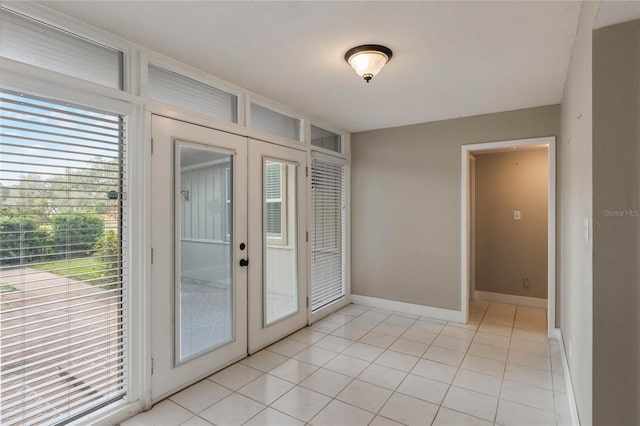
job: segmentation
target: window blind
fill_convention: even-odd
[[[148,96],[155,100],[214,117],[229,122],[237,123],[237,96],[216,88],[194,80],[150,63],[148,70]]]
[[[323,148],[340,153],[342,152],[342,140],[341,136],[335,133],[326,130],[316,126],[312,125],[311,128],[311,145]]]
[[[123,53],[15,13],[0,7],[0,56],[99,84],[117,89],[123,89]]]
[[[255,129],[290,139],[300,141],[300,120],[296,118],[288,116],[254,103],[251,103],[251,127]]]
[[[282,216],[283,201],[282,197],[283,193],[283,172],[284,168],[281,163],[267,161],[265,164],[265,193],[266,213],[265,217],[266,225],[266,234],[268,238],[275,239],[283,239],[283,229]]]
[[[126,189],[124,144],[126,123],[123,116],[0,90],[0,383],[0,421],[3,425],[63,423],[125,396],[127,350],[125,313],[126,295],[125,277],[126,263]]]
[[[311,308],[315,311],[345,296],[346,268],[345,255],[346,211],[346,192],[345,165],[337,160],[332,160],[323,158],[314,157],[312,161],[311,179],[312,185],[312,229],[311,252]]]

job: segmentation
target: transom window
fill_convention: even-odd
[[[93,82],[116,89],[122,90],[124,78],[123,64],[124,56],[121,52],[8,10],[0,8],[0,56],[74,77]]]

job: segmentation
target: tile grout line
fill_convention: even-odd
[[[367,369],[372,365],[374,364],[376,360],[380,358],[387,350],[390,350],[388,348],[392,346],[400,337],[399,336],[386,348],[379,348],[384,350],[370,362],[368,366],[353,379],[347,387],[361,375]],[[380,407],[374,414],[373,418],[371,420],[368,424],[371,424],[379,414],[382,409],[393,395],[395,392],[395,390],[392,390],[390,394],[385,400],[383,404]],[[394,312],[378,323],[374,328],[370,330],[367,334],[372,331],[386,320],[392,316],[394,315],[395,311]],[[416,319],[410,324],[413,325],[418,320]],[[378,386],[374,384],[368,383],[375,386]],[[379,386],[384,389],[386,389],[385,387]],[[361,338],[367,335],[365,333],[365,335],[361,337]],[[395,388],[397,389],[400,385],[399,385]],[[360,340],[359,338],[357,342],[361,341]],[[410,326],[406,328],[408,329]],[[345,388],[343,390],[347,388],[345,386]],[[378,333],[381,334],[383,333]],[[392,337],[394,336],[389,336]],[[375,345],[370,345],[373,346]],[[367,383],[369,382],[364,382]],[[345,401],[340,401],[343,402]]]
[[[396,337],[389,345],[384,348],[374,345],[369,345],[383,350],[381,353],[370,361],[366,360],[361,360],[369,362],[368,366],[361,372],[356,376],[352,378],[348,385],[344,387],[342,391],[337,394],[332,400],[337,400],[342,403],[368,412],[373,414],[374,416],[369,424],[374,421],[377,416],[385,417],[380,414],[380,412],[384,407],[392,396],[397,392],[397,390],[406,379],[406,376],[402,381],[402,382],[395,387],[391,392],[389,396],[387,397],[385,401],[375,413],[353,405],[348,402],[337,399],[337,396],[341,393],[356,380],[359,380],[365,383],[371,384],[371,385],[379,387],[383,389],[390,390],[390,389],[359,379],[360,375],[368,368],[372,365],[377,363],[374,362],[381,357],[386,351],[390,350],[393,352],[397,352],[389,349],[396,341],[400,339],[404,332],[397,336],[393,336],[385,335],[391,337]],[[354,345],[356,343],[367,344],[359,341],[365,336],[371,332],[375,332],[374,329],[378,326],[397,313],[396,311],[392,311],[387,317],[377,322],[375,326],[367,331],[367,333],[359,338],[358,340],[354,341]],[[377,364],[377,365],[388,368],[404,373],[408,376],[411,372],[406,372],[396,369],[392,367],[388,367],[381,364]],[[412,323],[408,326],[403,328],[406,328],[405,332],[420,319],[419,315],[415,320],[414,318]],[[423,354],[427,351],[430,346],[429,344],[423,353]],[[376,333],[384,335],[383,333],[376,332]],[[418,361],[422,358],[418,357]],[[358,359],[360,358],[354,357],[352,357]],[[348,354],[344,356],[349,356]],[[407,355],[407,354],[401,353]]]
[[[360,407],[356,407],[356,406],[344,401],[337,399],[337,397],[355,381],[359,375],[367,369],[370,365],[374,363],[375,359],[376,359],[385,352],[382,352],[380,355],[369,362],[368,366],[359,373],[354,377],[349,376],[344,374],[343,375],[351,378],[348,384],[339,391],[335,396],[331,397],[330,401],[310,419],[306,424],[310,424],[311,421],[318,415],[330,404],[335,400],[339,402],[361,410],[367,411],[367,412],[371,413],[371,412]],[[353,346],[353,344],[359,342],[362,337],[363,337],[391,316],[393,314],[389,314],[386,318],[381,320],[371,329],[364,335],[360,337],[360,339],[356,340],[348,347]],[[351,319],[353,320],[346,322],[343,326],[354,320],[355,318]],[[372,413],[374,416],[372,420],[377,416],[377,413]],[[362,314],[373,311],[369,309]],[[328,370],[336,372],[334,373],[343,374],[333,370]],[[342,354],[345,352],[343,351],[340,353]],[[340,337],[339,335],[335,337]],[[360,358],[352,357],[358,359]],[[364,359],[360,361],[365,361]],[[347,356],[349,355],[344,355]]]
[[[551,392],[553,396],[554,408],[553,412],[547,410],[543,408],[519,401],[514,401],[507,399],[503,399],[506,401],[524,406],[530,408],[552,414],[557,421],[557,414],[558,416],[555,400],[555,391],[539,386],[514,380],[510,380],[517,384],[532,387],[544,391]],[[548,373],[552,375],[552,371],[548,371],[543,369],[534,368],[529,366],[520,366],[516,364],[512,364],[516,366],[528,368],[532,370]],[[506,376],[506,368],[508,365],[509,356],[512,351],[519,352],[523,352],[516,349],[511,349],[511,343],[509,344],[507,363],[505,365],[505,371],[504,375]],[[547,354],[546,358],[551,358],[550,348],[548,342],[548,337],[545,342]],[[506,379],[504,377],[501,384],[499,402],[498,400],[499,405],[503,401],[502,394],[502,387]],[[514,325],[512,331],[516,330],[515,325],[517,321],[517,314],[518,310],[521,306],[516,304],[516,315],[514,319]],[[526,339],[519,339],[538,344],[541,343],[534,340]],[[528,329],[519,329],[517,330],[532,331]],[[497,420],[497,411],[496,413],[496,422]],[[532,354],[538,356],[542,355]],[[546,319],[545,324],[546,326]],[[553,382],[552,387],[553,389]]]
[[[299,386],[309,391],[318,393],[322,395],[326,396],[330,398],[328,402],[324,405],[307,421],[297,418],[289,414],[285,413],[284,414],[291,416],[291,417],[303,422],[306,425],[310,424],[311,421],[319,414],[330,404],[335,400],[336,400],[336,396],[338,395],[356,379],[352,377],[352,380],[339,392],[334,396],[333,397],[329,397],[329,396],[316,391],[305,387],[300,384],[294,384],[294,387],[278,398],[270,405],[268,406],[278,411],[280,411],[273,407],[270,406],[279,400],[279,399],[283,397],[289,392],[297,386]],[[341,327],[343,327],[347,324],[365,313],[370,311],[371,310],[366,310],[356,317],[352,317],[351,320],[350,320],[336,328],[336,330]],[[329,333],[326,336],[311,344],[306,348],[302,350],[305,350],[314,346],[317,342],[323,339],[328,336],[333,336],[333,334]],[[345,351],[342,351],[337,355],[330,360],[328,361],[320,367],[318,369],[322,368],[328,363],[339,355],[343,353]],[[324,318],[327,318],[334,313],[332,313],[326,317]],[[294,359],[291,356],[290,359]],[[338,337],[340,336],[336,336],[334,337]],[[350,346],[353,345],[352,343]],[[298,352],[299,353],[303,351]],[[328,370],[331,371],[333,370]]]
[[[452,386],[461,368],[463,362],[467,355],[473,341],[472,340],[468,347],[462,360],[457,368],[456,372],[453,377],[449,384],[440,404],[439,404],[431,424],[435,421],[439,413]],[[474,339],[479,329],[481,323],[482,325],[482,320],[486,314],[489,305],[488,305],[484,312],[477,329],[474,335]],[[464,413],[468,415],[468,413]]]
[[[269,407],[284,414],[296,419],[304,423],[304,424],[308,424],[333,401],[336,400],[337,395],[338,395],[352,383],[355,379],[350,377],[351,376],[343,375],[351,378],[351,381],[335,396],[331,397],[327,395],[305,387],[299,384],[303,382],[298,383],[294,383],[294,387],[293,387],[278,398],[262,410],[261,411],[261,412],[265,410],[265,409]],[[324,405],[307,421],[305,421],[290,414],[286,413],[283,412],[274,407],[272,407],[273,404],[279,400],[296,387],[297,386],[299,386],[304,389],[309,391],[318,393],[331,399]],[[326,335],[325,336],[310,344],[307,348],[303,349],[295,354],[294,355],[294,356],[303,351],[312,347],[319,341],[323,339],[328,336],[333,336],[333,334],[327,333],[322,333]],[[343,324],[339,326],[336,330],[339,328],[344,326],[355,319],[356,318],[364,314],[365,313],[371,311],[369,310],[365,310],[365,311]],[[316,371],[319,369],[324,367],[327,363],[331,361],[331,359],[317,369]],[[345,351],[343,351],[336,354],[339,354],[332,358],[332,360]],[[290,359],[294,359],[296,358],[290,357],[288,358]],[[343,401],[337,400],[340,402],[344,403]],[[246,423],[252,419],[248,419]],[[268,375],[268,372],[263,373]],[[331,314],[326,317],[325,318],[329,317]],[[323,332],[315,331],[321,333]],[[350,346],[354,345],[352,343]],[[337,337],[341,337],[339,336],[334,336]],[[305,342],[301,342],[299,343],[303,343]],[[330,370],[328,371],[332,371],[334,370]],[[354,408],[358,408],[360,407],[356,407]],[[259,413],[255,415],[257,416]],[[255,417],[254,415],[252,418]],[[351,339],[346,339],[349,340]],[[355,340],[354,343],[356,342]],[[267,349],[266,347],[265,350]],[[337,373],[340,374],[342,373]]]
[[[515,319],[517,316],[517,304],[516,307],[516,311],[514,314],[514,319],[511,328],[511,332],[509,336],[509,345],[507,349],[507,357],[505,361],[504,367],[500,384],[500,388],[498,394],[497,400],[496,411],[494,415],[494,419],[493,421],[494,425],[496,424],[501,403],[502,399],[502,390],[506,374],[506,370],[508,365],[509,356],[511,348],[511,341],[515,324]]]
[[[292,388],[288,390],[277,398],[271,403],[267,405],[260,402],[261,401],[256,401],[266,406],[253,416],[241,424],[245,424],[255,417],[268,408],[272,408],[272,409],[295,419],[304,423],[305,424],[309,424],[309,422],[330,404],[335,398],[330,397],[327,395],[320,393],[322,392],[317,392],[322,395],[326,396],[330,398],[329,402],[327,404],[323,405],[321,409],[310,418],[309,421],[305,421],[292,415],[279,410],[272,405],[275,403],[287,394],[297,386],[299,386],[304,389],[309,391],[316,392],[299,384],[307,378],[303,379],[300,383],[294,383],[284,379],[279,378],[293,384]],[[328,336],[330,336],[333,334],[321,332],[316,330],[312,330],[308,327],[301,329],[302,330],[308,329],[317,333],[325,334],[325,336],[312,343],[308,344],[306,348],[302,349],[291,356],[285,356],[289,359],[287,360],[296,359],[292,356],[294,356],[312,347],[319,341],[323,339]],[[268,374],[272,370],[285,363],[287,361],[283,361],[283,362],[274,367],[266,372],[262,372],[263,374],[247,384],[251,383],[256,380],[263,376]],[[285,339],[290,338],[294,334],[296,334],[299,330],[293,333],[278,341],[273,343],[272,345],[277,343]],[[342,325],[343,326],[352,321],[356,318],[365,312],[353,318]],[[306,342],[301,342],[297,340],[291,339],[300,343],[307,344]],[[247,396],[243,395],[244,396],[255,401],[255,400]],[[323,367],[324,366],[320,366],[316,371]],[[329,314],[324,319],[328,317],[333,314]],[[268,346],[267,348],[261,350],[268,350]],[[278,354],[282,356],[286,355]],[[302,362],[304,361],[296,360]],[[277,377],[272,375],[271,375],[273,377]],[[329,362],[331,361],[327,361],[327,363]],[[342,326],[337,327],[339,328]],[[268,351],[271,352],[273,351]],[[311,375],[307,376],[308,377]]]
[[[423,356],[433,344],[433,343],[442,332],[448,323],[447,321],[436,335],[436,336],[427,346],[423,352],[418,358],[418,359],[409,372],[401,371],[403,370],[398,370],[392,367],[388,367],[381,364],[377,364],[385,367],[390,368],[396,371],[400,371],[407,374],[398,385],[392,390],[390,395],[385,401],[377,412],[376,412],[374,417],[369,424],[378,416],[385,417],[380,414],[381,411],[395,393],[401,393],[399,394],[404,395],[423,401],[423,400],[414,396],[408,395],[397,391],[411,373],[417,364],[422,358]],[[388,346],[385,348],[381,348],[385,350],[373,360],[370,364],[374,364],[377,359],[388,350],[390,350],[393,352],[397,352],[390,349],[389,348],[396,342],[400,339],[402,335],[408,331],[411,326],[415,325],[416,322],[420,320],[421,316],[417,316],[419,317],[413,321],[406,329],[403,333],[396,337],[394,341]],[[434,416],[434,421],[440,406],[438,404],[438,408]],[[426,401],[425,402],[433,404],[431,401]],[[396,422],[401,423],[396,420],[391,419]]]

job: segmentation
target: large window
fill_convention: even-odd
[[[126,231],[125,118],[118,115],[6,91],[0,91],[0,327],[0,415],[3,425],[63,423],[125,396],[126,388],[126,333],[125,320],[126,288]]]
[[[315,311],[343,297],[346,290],[346,193],[346,167],[343,161],[315,153],[312,162],[311,176],[312,188],[312,230],[311,253],[311,308]]]

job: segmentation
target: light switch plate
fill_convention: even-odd
[[[517,221],[521,220],[521,211],[518,210],[514,210],[513,215],[513,219]]]

